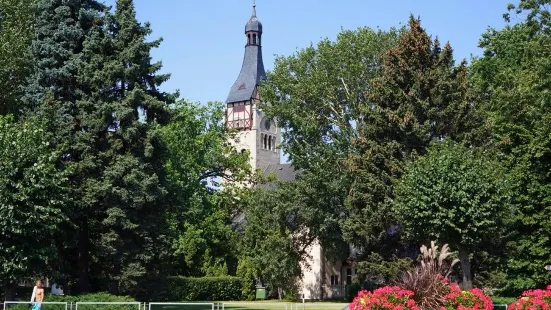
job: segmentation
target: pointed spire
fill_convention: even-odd
[[[253,6],[252,15],[245,26],[245,31],[247,42],[241,70],[234,84],[231,89],[228,97],[226,103],[244,102],[252,99],[256,86],[260,84],[260,81],[266,79],[265,69],[263,64],[261,43],[262,33],[262,25],[256,16],[256,2],[253,0]]]

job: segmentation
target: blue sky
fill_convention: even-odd
[[[515,0],[388,0],[384,1],[362,0],[257,0],[257,16],[263,24],[263,54],[266,71],[272,69],[275,55],[291,55],[297,50],[326,37],[334,39],[341,29],[355,29],[362,26],[386,29],[406,23],[410,13],[421,17],[422,24],[432,36],[438,36],[442,42],[449,41],[454,49],[456,60],[480,54],[477,44],[481,35],[488,27],[501,28],[504,24],[502,17],[508,3]],[[153,37],[163,37],[164,41],[159,49],[153,51],[154,60],[163,60],[163,72],[172,74],[171,80],[164,85],[163,89],[169,91],[180,89],[182,97],[194,102],[225,101],[229,91],[240,70],[244,48],[244,26],[251,14],[252,0],[135,0],[138,19],[142,22],[150,21],[153,31]],[[112,4],[115,0],[107,0],[106,4]]]

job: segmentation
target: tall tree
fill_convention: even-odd
[[[395,202],[393,210],[399,224],[408,239],[416,244],[422,244],[430,240],[448,243],[453,250],[458,250],[463,278],[462,284],[465,289],[472,288],[471,255],[485,248],[481,247],[493,239],[512,213],[509,203],[510,195],[501,165],[490,152],[467,148],[448,140],[444,142],[436,142],[429,149],[426,155],[415,159],[407,165],[404,174],[397,184]]]
[[[454,140],[470,140],[471,129],[480,125],[468,97],[468,84],[466,63],[462,62],[455,67],[451,45],[447,44],[442,48],[438,39],[431,39],[421,25],[420,20],[410,16],[408,28],[402,32],[397,45],[387,50],[384,55],[380,75],[374,79],[364,94],[366,98],[361,111],[362,118],[358,124],[358,137],[353,140],[347,164],[348,171],[353,177],[347,203],[347,215],[342,226],[346,238],[361,248],[368,260],[370,253],[378,253],[389,260],[396,254],[397,238],[395,220],[389,211],[393,205],[394,193],[393,181],[400,178],[406,159],[413,155],[425,153],[431,141],[445,137]]]
[[[239,152],[228,142],[233,135],[223,122],[223,106],[219,103],[210,103],[205,106],[180,101],[170,109],[171,119],[169,124],[159,129],[160,136],[167,147],[167,157],[164,163],[167,173],[169,194],[165,200],[172,206],[168,217],[174,233],[174,262],[172,271],[180,275],[195,276],[217,276],[235,273],[237,252],[236,235],[231,226],[231,217],[236,213],[231,202],[233,196],[228,186],[220,187],[220,181],[224,179],[239,182],[249,177],[250,169],[247,156]]]
[[[506,255],[507,289],[509,294],[517,294],[525,289],[541,286],[551,281],[551,273],[544,271],[543,266],[551,260],[551,226],[549,220],[551,193],[550,180],[551,164],[551,129],[549,122],[551,118],[549,90],[551,86],[551,52],[548,47],[551,43],[551,19],[549,8],[550,0],[520,0],[516,6],[510,5],[505,17],[508,23],[502,30],[490,29],[481,37],[480,45],[484,50],[483,56],[475,60],[471,66],[472,80],[479,94],[479,100],[486,111],[493,126],[494,139],[500,150],[507,156],[506,165],[510,172],[509,178],[514,187],[514,205],[519,215],[510,230],[515,233],[507,241]],[[518,17],[515,23],[509,21],[516,15]]]
[[[339,258],[347,258],[350,253],[341,250],[343,239],[340,225],[335,225],[344,214],[345,209],[344,205],[352,179],[345,166],[346,159],[353,150],[352,143],[359,135],[357,124],[361,123],[364,116],[365,107],[370,105],[365,96],[366,92],[371,88],[370,82],[379,72],[385,50],[395,44],[400,32],[394,29],[387,31],[377,31],[366,28],[360,28],[354,31],[342,31],[335,41],[326,39],[313,46],[298,51],[295,55],[277,58],[273,72],[269,72],[266,81],[259,89],[262,97],[266,103],[263,108],[267,115],[277,120],[283,134],[281,149],[289,155],[295,169],[302,172],[296,181],[297,186],[285,186],[295,195],[292,201],[299,201],[298,206],[307,206],[301,214],[301,223],[311,228],[309,238],[317,237],[328,252],[338,253]],[[270,194],[273,198],[276,193],[284,195],[286,191],[282,190]],[[270,204],[266,204],[266,213],[271,209]],[[295,212],[295,208],[287,208],[287,212]],[[286,200],[274,198],[281,204]]]
[[[86,203],[82,202],[83,194],[79,187],[84,187],[88,168],[92,164],[84,161],[83,144],[78,141],[86,137],[86,127],[82,123],[78,108],[78,102],[83,98],[83,86],[79,79],[79,69],[84,59],[82,55],[85,40],[91,30],[97,28],[101,13],[105,8],[95,0],[39,0],[37,4],[38,18],[32,48],[34,71],[25,90],[24,102],[26,107],[36,111],[46,123],[46,130],[51,136],[51,143],[62,156],[64,166],[72,172],[69,178],[70,185],[67,194],[75,199],[65,205],[64,211],[79,230],[78,234],[65,234],[72,230],[62,225],[66,240],[60,239],[60,245],[68,250],[59,255],[65,258],[78,240],[77,262],[66,264],[78,266],[79,282],[82,291],[89,290],[89,252],[87,222],[89,214],[80,211],[86,208]]]
[[[14,122],[11,116],[4,117],[0,116],[0,123],[0,190],[0,247],[2,254],[0,258],[0,288],[4,289],[6,300],[13,300],[13,286],[24,277],[42,275],[51,276],[52,272],[48,268],[48,260],[56,260],[56,250],[52,241],[59,224],[67,220],[61,209],[68,199],[64,192],[67,179],[67,172],[58,168],[59,154],[49,145],[47,136],[40,121],[34,118],[24,122]]]
[[[65,1],[41,0],[39,4],[41,15],[36,38],[33,44],[37,66],[32,82],[28,87],[27,102],[37,107],[38,114],[49,121],[48,128],[54,136],[53,143],[61,152],[64,164],[71,172],[69,193],[73,199],[64,210],[72,222],[59,237],[58,242],[65,272],[72,278],[78,275],[79,291],[84,292],[93,289],[109,290],[114,293],[139,293],[133,290],[140,279],[156,275],[153,269],[161,259],[159,252],[166,249],[162,241],[165,205],[161,199],[164,195],[163,144],[154,129],[165,122],[168,117],[167,108],[176,95],[162,93],[158,88],[169,76],[157,74],[161,64],[151,62],[150,50],[158,46],[160,41],[146,42],[146,38],[151,32],[149,25],[142,25],[136,21],[133,1],[120,0],[113,15],[105,7],[94,1],[76,0]],[[52,99],[43,104],[39,101],[50,93]],[[72,266],[78,266],[77,270],[71,270]]]
[[[9,113],[19,116],[23,110],[21,99],[23,92],[23,88],[26,83],[26,78],[32,70],[32,63],[30,55],[30,46],[35,24],[36,5],[37,0],[0,0],[0,90],[0,115],[5,115]]]

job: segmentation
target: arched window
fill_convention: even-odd
[[[252,44],[251,43],[251,34],[249,34],[251,33],[247,34],[247,39],[248,37],[247,44],[248,45]]]
[[[268,140],[267,137],[268,139],[267,135],[264,135],[264,140],[263,138],[264,142],[263,140],[264,148],[265,149],[267,149],[268,146],[267,145]]]
[[[263,134],[261,134],[260,141],[260,147],[263,148],[263,140],[265,135]]]
[[[268,141],[268,150],[271,150],[272,148],[271,149],[272,145],[272,136],[269,136]]]
[[[257,43],[257,35],[255,34],[253,34],[253,44],[256,45]]]

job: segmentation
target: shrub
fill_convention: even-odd
[[[514,310],[547,310],[551,309],[551,284],[544,290],[539,289],[535,290],[529,290],[522,293],[522,297],[513,303],[509,305],[509,309]]]
[[[396,286],[391,287],[387,286],[385,287],[379,288],[371,292],[364,290],[360,291],[358,295],[350,305],[350,310],[418,310],[420,309],[412,298],[413,292],[411,291],[402,289]]]
[[[453,282],[450,287],[451,287],[451,292],[445,296],[446,304],[440,309],[453,310],[457,309],[468,310],[493,310],[493,304],[491,298],[483,293],[480,289],[475,288],[468,291],[463,291]]]
[[[204,277],[200,278],[180,277],[169,277],[168,280],[167,295],[165,298],[171,301],[206,301],[229,300],[242,300],[243,279],[236,277],[228,277]]]
[[[446,243],[439,252],[438,247],[433,240],[429,249],[424,245],[420,247],[421,255],[421,263],[414,270],[405,272],[401,280],[397,282],[397,285],[414,293],[412,297],[421,308],[426,309],[437,309],[443,306],[445,301],[445,296],[452,292],[447,279],[453,267],[458,261],[457,259],[448,264],[448,259],[452,253]]]
[[[362,288],[360,284],[354,283],[349,285],[348,285],[344,288],[346,288],[345,293],[345,299],[350,302],[354,299],[354,297],[358,295],[359,292]]]

